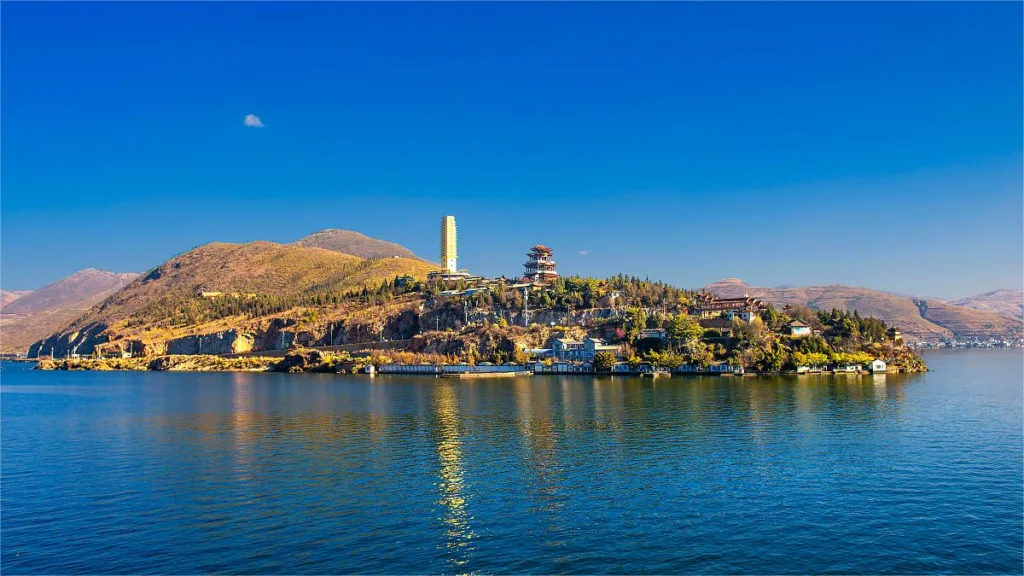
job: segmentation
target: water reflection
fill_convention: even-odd
[[[255,429],[256,419],[254,412],[255,400],[253,390],[247,375],[233,372],[231,385],[232,395],[231,430],[234,446],[233,452],[236,480],[243,483],[251,479],[251,471],[254,464],[254,452],[256,441]]]
[[[440,520],[445,526],[443,547],[446,552],[446,562],[450,568],[460,570],[471,560],[473,550],[472,541],[474,536],[470,522],[472,518],[467,509],[467,492],[463,459],[463,446],[460,438],[459,401],[457,385],[439,384],[434,391],[434,409],[438,435],[437,452],[440,464],[438,489],[440,494],[438,502],[442,507]]]

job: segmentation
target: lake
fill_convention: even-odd
[[[1022,427],[1022,350],[926,352],[930,374],[828,377],[638,379],[548,376],[464,381],[428,378],[335,375],[39,372],[4,363],[1,384],[0,564],[4,573],[694,573],[1021,573],[1024,556],[1024,495]]]

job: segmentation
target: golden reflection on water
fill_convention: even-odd
[[[442,507],[442,515],[439,519],[445,526],[445,541],[443,545],[450,555],[448,559],[452,566],[457,568],[465,565],[470,561],[472,553],[471,542],[474,536],[470,522],[472,518],[467,509],[467,490],[465,485],[462,442],[460,438],[460,419],[457,388],[451,385],[439,384],[435,389],[434,403],[438,434],[437,451],[440,463],[439,502]]]
[[[255,401],[253,390],[247,375],[238,373],[232,373],[232,401],[231,430],[234,447],[233,453],[234,459],[234,471],[240,480],[247,480],[251,473],[255,458],[254,446],[256,442],[254,409]]]
[[[369,383],[370,389],[370,412],[368,416],[368,427],[371,440],[376,443],[386,440],[388,429],[388,412],[390,399],[388,393],[389,388],[394,384],[383,383],[379,380],[371,379]]]

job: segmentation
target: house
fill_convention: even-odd
[[[564,361],[552,363],[548,372],[565,373],[571,371],[574,365],[570,362]]]
[[[755,308],[747,308],[749,309],[727,311],[725,316],[728,320],[732,320],[734,318],[739,318],[749,323],[754,321],[756,318],[760,318],[760,311]]]
[[[557,338],[552,340],[551,349],[551,353],[553,357],[563,361],[574,360],[579,360],[583,359],[584,342],[565,338]]]
[[[636,371],[645,374],[654,373],[654,366],[651,364],[646,362],[642,362],[637,366]]]
[[[606,344],[604,340],[597,338],[588,338],[583,341],[574,340],[565,338],[556,338],[552,342],[550,355],[558,360],[569,361],[584,361],[593,362],[595,355],[599,352],[610,352],[617,356],[619,352],[619,346]]]
[[[732,321],[722,317],[716,317],[718,318],[702,319],[698,321],[700,326],[706,330],[714,330],[720,333],[724,337],[731,337],[733,332],[733,326]]]
[[[874,359],[870,364],[869,368],[871,372],[876,373],[883,373],[887,371],[887,366],[885,362],[879,359]]]
[[[665,341],[667,338],[667,330],[663,328],[655,328],[651,329],[642,329],[638,337],[640,340],[647,339],[655,339],[661,341]]]
[[[900,330],[895,327],[891,327],[887,333],[890,340],[895,344],[902,344],[903,340],[902,334]]]
[[[605,341],[599,338],[587,338],[583,343],[583,360],[592,362],[598,352],[609,352],[618,358],[620,350],[620,346],[606,344]]]
[[[788,335],[792,337],[802,337],[811,335],[811,327],[807,324],[799,320],[795,320],[786,325]]]
[[[740,298],[721,298],[703,293],[696,296],[695,305],[691,307],[690,313],[701,318],[709,318],[723,313],[749,311],[757,313],[767,308],[767,304],[759,299],[747,296]]]
[[[613,365],[612,372],[615,373],[627,373],[632,371],[631,367],[630,367],[628,362],[618,362]]]

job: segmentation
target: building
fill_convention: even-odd
[[[564,338],[555,338],[551,344],[551,355],[561,361],[579,360],[583,360],[583,342],[581,341]]]
[[[885,373],[887,370],[887,366],[885,362],[879,359],[876,359],[870,363],[870,371],[874,373]]]
[[[756,318],[760,318],[760,310],[755,308],[756,309],[734,310],[726,312],[725,317],[730,320],[734,318],[739,318],[749,323],[754,321]]]
[[[667,330],[663,328],[654,328],[641,330],[638,338],[642,340],[645,339],[653,339],[661,341],[667,340]]]
[[[714,330],[720,333],[722,337],[731,337],[733,333],[733,325],[731,321],[723,317],[718,317],[716,318],[707,318],[698,320],[699,325],[706,330]]]
[[[457,262],[457,237],[456,224],[454,216],[447,215],[442,218],[441,226],[440,245],[440,260],[444,272],[451,274],[458,273]]]
[[[438,271],[433,271],[429,273],[427,278],[429,282],[444,281],[457,281],[461,280],[469,282],[480,279],[472,276],[465,270],[458,270],[457,265],[457,237],[455,217],[448,214],[441,219],[440,240],[440,261],[442,265],[442,269]]]
[[[891,327],[887,333],[890,340],[895,344],[903,344],[903,339],[901,331],[895,327]]]
[[[620,346],[606,344],[604,340],[597,338],[587,338],[583,343],[583,350],[584,360],[592,362],[595,358],[596,354],[600,352],[609,352],[618,358],[620,351]]]
[[[786,325],[787,334],[792,337],[802,337],[811,335],[811,327],[807,324],[799,320],[795,320]]]
[[[746,296],[739,298],[721,298],[705,293],[697,294],[694,304],[691,308],[691,314],[703,318],[709,318],[723,314],[746,314],[744,318],[748,321],[767,308],[766,304],[759,299]]]
[[[556,263],[551,259],[554,251],[542,245],[536,245],[527,254],[528,260],[524,265],[525,270],[524,279],[536,283],[543,283],[558,277],[556,269]]]
[[[588,338],[582,341],[564,338],[553,339],[550,350],[551,356],[561,361],[579,361],[592,362],[598,352],[610,352],[618,357],[620,346],[606,344],[604,340],[597,338]]]

